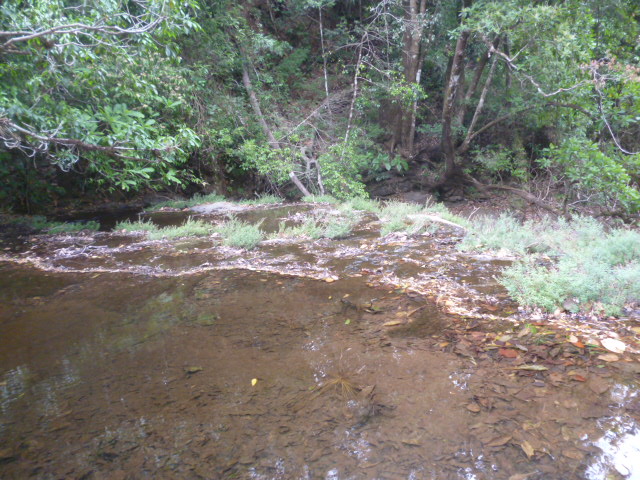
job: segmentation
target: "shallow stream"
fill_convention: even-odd
[[[0,267],[0,477],[10,479],[39,478],[115,479],[138,478],[221,479],[539,479],[640,479],[640,400],[637,369],[632,366],[593,368],[563,354],[547,359],[544,370],[518,370],[518,360],[479,349],[473,340],[522,330],[516,308],[494,278],[507,261],[463,254],[455,249],[455,231],[438,231],[424,236],[379,238],[376,222],[368,217],[348,239],[308,242],[267,241],[251,252],[225,247],[215,238],[152,242],[130,235],[101,233],[28,239],[21,247],[7,246]],[[246,216],[258,221],[264,211],[279,221],[292,214],[257,208]],[[185,216],[173,213],[173,223]]]

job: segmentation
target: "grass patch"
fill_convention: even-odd
[[[99,222],[93,221],[87,221],[85,222],[65,222],[61,223],[55,222],[49,222],[49,225],[46,229],[47,233],[53,234],[62,233],[71,233],[78,232],[84,230],[97,231],[100,226]]]
[[[341,203],[337,199],[329,195],[313,195],[309,196],[304,196],[302,199],[303,202],[312,203],[321,203],[336,204]]]
[[[380,231],[381,236],[385,236],[391,233],[399,231],[409,231],[414,222],[408,216],[418,214],[422,209],[421,205],[399,202],[388,202],[381,207],[378,213],[378,215],[382,223],[381,232]]]
[[[344,205],[348,206],[355,210],[365,211],[373,213],[377,213],[381,210],[381,205],[379,201],[373,200],[367,198],[359,197],[355,197],[346,202]]]
[[[114,228],[114,230],[118,231],[135,232],[147,232],[156,231],[160,228],[154,224],[150,221],[145,221],[141,220],[135,221],[125,220],[127,221],[118,222]]]
[[[184,224],[177,226],[170,226],[148,231],[148,237],[152,240],[156,240],[166,238],[172,238],[198,236],[205,236],[210,234],[213,230],[213,226],[209,223],[198,219],[188,218]]]
[[[129,221],[120,222],[116,225],[115,230],[123,230],[129,232],[145,232],[150,240],[156,240],[164,238],[173,238],[195,236],[205,236],[210,234],[213,230],[213,226],[209,223],[189,217],[184,224],[177,226],[170,226],[162,228],[154,224],[150,221],[137,221],[133,222]]]
[[[512,297],[524,305],[541,307],[551,312],[564,304],[574,310],[597,311],[611,315],[619,315],[626,303],[640,301],[640,232],[621,229],[607,230],[593,218],[579,217],[570,222],[563,220],[552,221],[548,219],[534,223],[530,222],[521,223],[509,216],[503,215],[497,218],[483,218],[472,222],[471,230],[463,242],[461,247],[485,250],[509,250],[521,258],[503,272],[501,282],[507,289]]]
[[[230,219],[215,229],[223,236],[223,243],[228,246],[248,249],[252,249],[263,239],[264,235],[259,226],[242,221],[232,216]]]
[[[240,202],[241,204],[252,205],[256,205],[275,204],[282,203],[284,200],[280,197],[273,195],[262,195],[254,199],[250,199],[244,200]]]
[[[323,212],[310,216],[301,224],[292,226],[288,226],[285,222],[280,222],[278,231],[272,234],[269,238],[294,238],[298,237],[309,238],[315,240],[322,238],[335,239],[341,239],[349,236],[360,218],[354,211],[344,210],[337,214]]]
[[[43,231],[50,234],[69,233],[79,232],[84,230],[97,231],[101,225],[96,221],[57,222],[48,220],[45,216],[38,215],[32,216],[23,216],[11,217],[3,220],[10,224],[19,225],[38,231]]]
[[[197,194],[192,197],[193,198],[182,200],[170,200],[157,203],[149,207],[147,211],[157,211],[163,208],[172,208],[181,209],[193,207],[193,206],[203,204],[220,202],[226,200],[224,196],[214,193],[205,195]]]

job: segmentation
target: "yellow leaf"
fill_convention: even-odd
[[[522,449],[529,459],[533,456],[535,452],[534,449],[529,442],[525,440],[521,443],[521,447]]]
[[[251,385],[254,386],[257,384],[258,380],[257,378],[253,378],[251,381]]]
[[[388,327],[400,325],[402,324],[402,322],[397,320],[394,320],[386,322],[382,325]]]

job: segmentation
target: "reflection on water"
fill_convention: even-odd
[[[633,419],[616,417],[606,422],[603,422],[602,427],[608,430],[605,435],[593,444],[603,451],[586,470],[586,477],[590,480],[605,480],[610,478],[615,471],[627,480],[640,480],[640,431],[637,424]]]
[[[586,469],[585,476],[588,480],[606,480],[615,478],[616,474],[627,480],[640,480],[640,425],[636,420],[628,416],[615,415],[617,416],[602,418],[598,423],[604,434],[592,443],[602,451]],[[637,385],[618,384],[611,390],[611,399],[614,405],[619,408],[637,401],[640,395]]]

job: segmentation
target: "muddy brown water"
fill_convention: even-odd
[[[448,332],[460,319],[445,312],[429,296],[410,294],[375,278],[415,279],[433,282],[445,277],[483,295],[504,296],[494,277],[502,264],[446,251],[436,236],[373,245],[367,235],[344,240],[296,244],[268,242],[252,253],[225,248],[210,239],[152,242],[98,233],[88,237],[48,239],[17,260],[0,262],[0,477],[10,479],[37,478],[316,479],[640,479],[640,397],[635,374],[593,374],[588,382],[550,382],[546,371],[517,375],[508,363],[479,362],[458,348],[457,355],[445,347]],[[410,315],[413,321],[396,326],[385,326]]]

